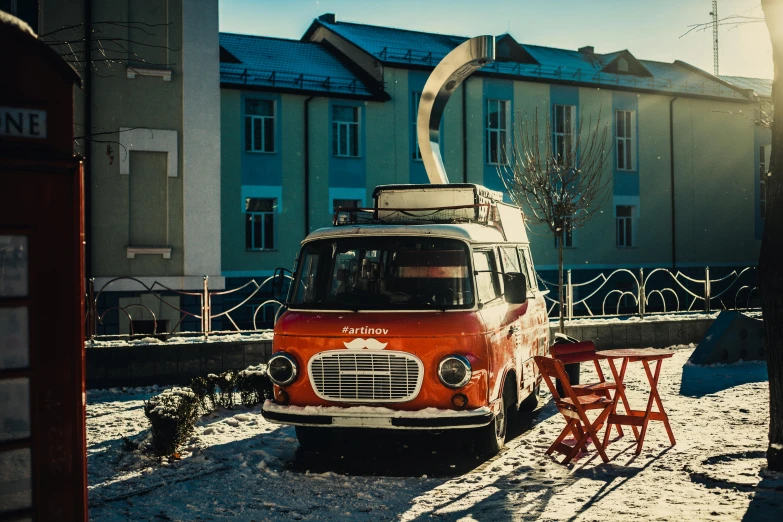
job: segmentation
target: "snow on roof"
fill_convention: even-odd
[[[306,92],[331,93],[364,98],[374,98],[378,94],[369,85],[323,45],[312,42],[227,33],[219,33],[220,47],[231,55],[221,52],[222,60],[220,64],[221,83],[228,84],[295,90]]]
[[[706,72],[680,61],[666,63],[638,60],[651,73],[652,77],[602,72],[602,68],[624,51],[620,51],[604,54],[590,54],[572,50],[525,44],[520,44],[539,64],[497,61],[481,69],[478,73],[492,73],[506,76],[546,80],[555,83],[572,83],[611,87],[640,91],[651,91],[693,96],[706,96],[748,101],[748,96],[741,89],[735,88]],[[326,17],[321,17],[314,22],[334,32],[383,62],[392,65],[417,66],[434,66],[449,52],[467,39],[467,37],[415,31],[347,22],[333,21]],[[304,38],[308,37],[312,30],[311,26]]]
[[[721,75],[720,78],[740,88],[753,90],[759,97],[766,98],[771,98],[772,94],[772,80],[764,78],[755,78],[736,76]]]
[[[469,224],[438,224],[416,225],[349,225],[337,227],[330,227],[319,229],[308,235],[304,242],[327,238],[361,236],[426,236],[458,239],[474,243],[496,243],[505,241],[503,235],[497,228],[473,223]]]

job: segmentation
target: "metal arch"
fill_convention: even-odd
[[[495,36],[485,35],[472,38],[462,43],[446,55],[435,68],[428,78],[420,98],[417,119],[417,136],[422,159],[430,184],[449,184],[440,148],[440,125],[446,104],[457,87],[469,76],[478,69],[495,60]]]
[[[105,283],[95,295],[93,305],[97,310],[97,304],[100,296],[108,286],[119,280],[128,280],[135,281],[150,293],[157,299],[165,305],[183,314],[197,318],[201,318],[201,316],[174,306],[163,299],[156,292],[155,288],[156,286],[181,295],[196,296],[201,298],[202,294],[197,292],[189,292],[172,289],[156,281],[149,287],[137,278],[128,276],[123,276],[114,278]]]
[[[269,299],[259,304],[255,311],[253,315],[253,326],[255,330],[259,330],[258,329],[256,321],[258,312],[265,306],[269,304],[278,304],[278,309],[275,314],[273,324],[276,324],[280,310],[282,310],[284,307],[283,303],[274,299]]]
[[[129,322],[129,327],[130,335],[134,335],[132,322],[132,318],[130,314],[126,309],[122,307],[117,306],[115,307],[111,307],[105,310],[101,315],[96,318],[103,325],[103,319],[107,313],[113,310],[117,310],[119,316],[119,310],[126,314]]]
[[[634,273],[627,269],[617,269],[606,276],[602,273],[597,276],[589,282],[573,285],[574,286],[583,286],[593,282],[599,279],[603,279],[602,284],[591,293],[573,304],[575,306],[582,303],[592,317],[593,314],[586,301],[597,294],[609,281],[615,274],[624,273],[629,274],[637,286],[637,291],[639,287],[639,281]],[[634,295],[634,299],[638,306],[638,298]],[[605,315],[603,310],[604,306],[602,303],[602,314]],[[605,296],[604,302],[605,304],[606,297]],[[618,309],[619,307],[619,300],[618,302]],[[613,292],[619,291],[618,289]],[[632,295],[633,293],[628,292]]]
[[[750,301],[752,297],[754,292],[759,291],[757,286],[744,285],[739,288],[735,294],[734,301],[734,310],[739,310],[740,308],[736,305],[742,291],[748,288],[748,296],[747,296],[745,309],[750,309]]]
[[[675,311],[679,311],[680,307],[679,297],[673,289],[669,288],[665,288],[661,290],[656,289],[651,291],[646,295],[645,300],[645,304],[649,304],[650,298],[652,295],[657,294],[660,296],[663,304],[663,313],[667,313],[666,306],[666,301],[664,293],[665,291],[671,292],[675,299],[676,303],[676,307]],[[650,313],[655,313],[654,311]]]
[[[614,289],[606,294],[602,303],[602,315],[606,316],[605,307],[605,303],[609,296],[616,293],[620,294],[618,298],[615,315],[619,315],[619,311],[620,301],[624,296],[628,295],[633,297],[635,304],[638,305],[638,299],[636,295],[631,292]]]

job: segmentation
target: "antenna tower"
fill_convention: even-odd
[[[719,62],[718,29],[718,19],[717,0],[712,0],[712,10],[709,14],[712,16],[713,36],[713,47],[714,75],[717,76],[719,75]]]

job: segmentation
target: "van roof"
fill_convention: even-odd
[[[450,238],[466,241],[470,243],[501,243],[506,241],[504,236],[500,230],[494,227],[472,223],[464,224],[427,224],[405,225],[400,224],[388,225],[345,225],[337,227],[330,227],[319,229],[311,233],[305,238],[304,243],[320,239],[356,236],[426,236]]]

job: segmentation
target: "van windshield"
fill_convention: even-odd
[[[440,310],[472,308],[474,296],[468,263],[469,251],[467,244],[456,240],[412,237],[384,237],[380,238],[349,238],[315,241],[305,245],[300,256],[296,276],[291,293],[290,307],[312,309]]]

